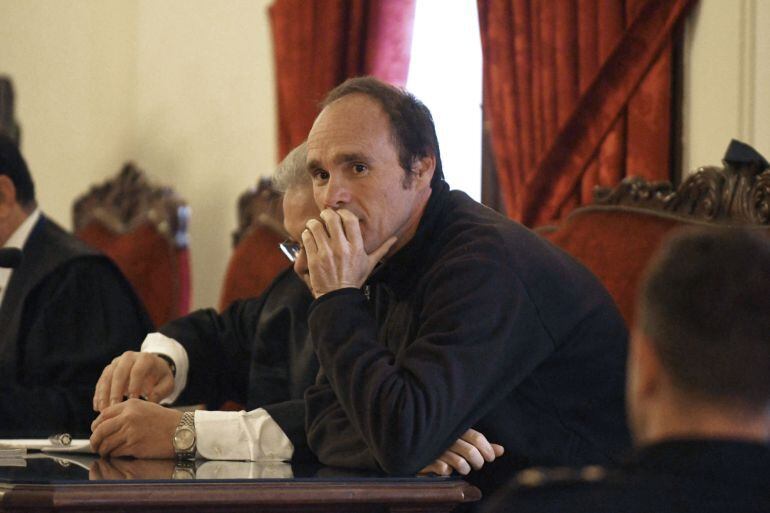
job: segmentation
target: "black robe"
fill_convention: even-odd
[[[294,445],[294,461],[315,460],[308,451],[304,427],[305,421],[304,392],[315,380],[318,370],[318,363],[307,334],[307,309],[313,297],[306,286],[290,268],[279,275],[260,297],[235,302],[219,315],[214,309],[199,310],[162,326],[160,332],[178,341],[187,351],[190,364],[187,385],[177,401],[180,405],[204,403],[211,409],[216,409],[227,399],[246,405],[247,409],[264,408],[278,424]]]
[[[103,369],[116,356],[127,350],[135,350],[153,325],[133,290],[112,261],[88,247],[42,215],[33,228],[23,250],[23,260],[11,276],[0,310],[0,437],[44,437],[56,432],[68,432],[75,436],[90,436],[90,424],[95,417],[92,407],[94,387]]]
[[[321,365],[321,378],[306,394],[309,445],[323,464],[350,467],[379,467],[392,474],[412,474],[429,464],[470,427],[505,447],[505,456],[468,477],[488,492],[520,468],[533,465],[606,463],[614,460],[631,443],[625,422],[624,391],[627,331],[616,306],[599,281],[573,258],[530,231],[441,183],[433,192],[414,238],[372,273],[363,289],[340,289],[314,300],[309,313],[310,334]]]

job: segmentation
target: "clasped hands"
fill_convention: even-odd
[[[173,449],[172,438],[182,413],[176,410],[163,407],[157,403],[172,392],[174,385],[174,377],[168,364],[156,354],[127,351],[114,359],[103,371],[96,385],[93,401],[93,409],[101,413],[91,425],[92,433],[90,440],[92,448],[102,456],[134,456],[140,458],[173,458],[175,454]],[[140,397],[148,399],[143,401]]]
[[[343,208],[336,210],[326,208],[320,214],[320,219],[310,219],[306,224],[306,228],[302,233],[302,242],[307,257],[312,293],[316,298],[335,290],[351,287],[360,289],[376,265],[388,252],[397,240],[395,236],[389,238],[370,254],[366,252],[358,217],[348,210]]]

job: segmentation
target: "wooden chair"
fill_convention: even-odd
[[[238,227],[233,234],[233,252],[229,261],[219,303],[220,311],[238,299],[258,296],[282,270],[288,267],[289,263],[277,246],[289,236],[283,227],[282,195],[273,188],[270,179],[265,178],[260,180],[256,188],[249,189],[240,196],[238,203]]]
[[[599,188],[594,192],[594,204],[574,210],[560,225],[537,228],[537,232],[583,262],[604,284],[617,303],[629,327],[634,319],[637,290],[648,261],[670,231],[685,226],[738,226],[761,230],[770,235],[770,171],[758,163],[737,164],[725,162],[723,167],[703,167],[685,179],[677,189],[667,182],[651,183],[638,178],[625,179],[615,189]]]
[[[168,187],[159,187],[150,183],[143,172],[132,163],[127,163],[116,177],[96,186],[77,199],[73,206],[73,217],[76,236],[105,253],[115,261],[142,300],[156,327],[189,312],[191,285],[187,229],[190,211],[186,204]]]

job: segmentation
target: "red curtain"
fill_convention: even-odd
[[[278,95],[278,111],[279,153],[281,158],[305,139],[318,112],[318,105],[328,91],[346,79],[354,76],[371,75],[399,86],[405,85],[408,71],[415,6],[415,0],[276,0],[270,9],[275,53],[275,64]]]
[[[509,216],[533,227],[562,217],[574,207],[591,201],[592,189],[597,185],[614,186],[627,174],[654,180],[670,179],[672,77],[672,33],[693,0],[478,0],[479,18],[484,59],[484,107],[489,126],[502,195]]]

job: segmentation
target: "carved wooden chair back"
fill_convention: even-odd
[[[74,233],[84,241],[101,250],[115,261],[142,300],[156,327],[189,311],[191,285],[187,228],[190,208],[168,187],[162,187],[151,184],[144,173],[132,163],[126,163],[116,177],[94,186],[73,204]]]
[[[258,296],[289,263],[278,248],[279,244],[289,236],[283,228],[282,195],[273,188],[270,179],[265,178],[260,180],[257,186],[246,191],[240,197],[238,203],[238,227],[233,234],[233,252],[229,261],[219,303],[220,309],[224,309],[238,299]]]
[[[651,183],[638,178],[626,178],[615,189],[599,188],[594,192],[594,201],[592,205],[576,209],[560,225],[537,228],[539,233],[584,263],[605,285],[615,300],[626,322],[631,326],[634,319],[637,290],[648,262],[659,246],[672,230],[686,226],[741,226],[764,231],[770,235],[770,171],[756,164],[732,165],[726,162],[723,167],[702,167],[689,176],[676,189],[668,182]]]

